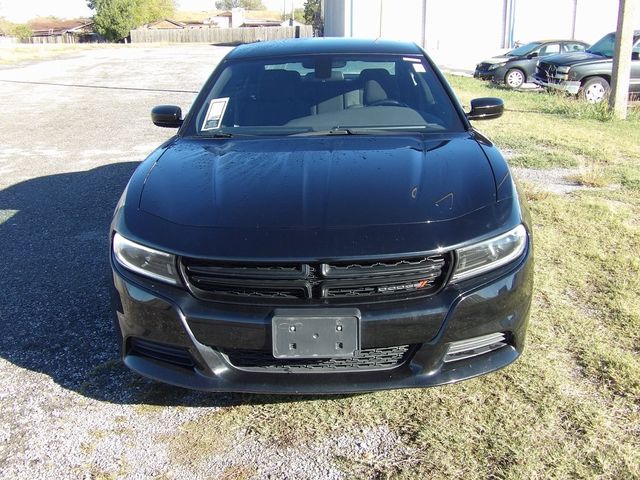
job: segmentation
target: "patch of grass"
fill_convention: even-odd
[[[112,47],[114,45],[108,44],[6,44],[0,46],[0,64],[14,64],[24,62],[50,59],[73,53],[100,48]]]
[[[607,172],[601,167],[596,166],[575,174],[568,176],[568,179],[580,185],[583,185],[588,187],[601,188],[611,185],[614,181],[608,172]]]
[[[214,454],[224,452],[231,444],[238,429],[242,428],[244,421],[244,415],[242,421],[238,421],[238,412],[222,409],[200,417],[195,420],[184,423],[176,433],[159,438],[167,442],[169,457],[175,462],[188,466],[197,464]]]
[[[515,165],[531,168],[576,167],[598,165],[628,165],[640,157],[640,116],[632,110],[628,121],[612,120],[604,104],[594,105],[562,95],[537,91],[514,91],[469,78],[449,76],[449,80],[463,104],[468,106],[471,99],[486,96],[496,96],[504,100],[506,110],[504,116],[494,121],[475,122],[474,126],[484,132],[501,148],[510,152],[510,161]]]
[[[227,467],[223,470],[219,476],[218,475],[219,480],[247,480],[256,476],[257,472],[257,468],[253,465],[236,465],[238,464]]]

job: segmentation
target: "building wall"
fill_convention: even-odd
[[[509,40],[525,43],[534,40],[549,38],[571,38],[574,28],[574,8],[575,12],[575,38],[592,44],[608,32],[615,31],[618,11],[618,0],[324,0],[325,36],[340,36],[370,38],[380,37],[413,41],[423,46],[437,63],[454,68],[471,69],[480,59],[503,52],[509,45]],[[634,24],[640,29],[640,7],[635,12]],[[508,12],[512,4],[514,9],[512,15]]]
[[[323,0],[321,4],[322,13],[324,20],[324,36],[329,37],[352,37],[351,33],[347,26],[350,25],[350,20],[346,18],[346,11],[348,0]]]
[[[493,55],[501,49],[505,34],[504,4],[506,0],[427,0],[425,47],[426,51],[438,64],[453,68],[459,68],[468,69],[484,57]]]
[[[408,40],[422,44],[422,25],[420,20],[415,18],[416,14],[421,16],[423,0],[324,0],[325,36],[331,37],[338,36],[365,38],[384,38]]]

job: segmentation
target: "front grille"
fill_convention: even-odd
[[[301,373],[310,372],[351,371],[360,371],[383,370],[393,368],[405,362],[413,351],[412,345],[402,345],[389,347],[362,349],[355,357],[322,359],[275,359],[270,351],[254,350],[222,350],[229,362],[234,366],[243,370],[256,371],[287,372]]]
[[[129,345],[128,354],[136,355],[150,358],[164,362],[186,367],[190,367],[194,366],[193,359],[186,348],[163,344],[134,337],[129,340]]]
[[[383,300],[407,295],[426,296],[437,292],[446,282],[452,263],[451,253],[406,259],[359,262],[338,262],[315,264],[257,264],[220,262],[182,257],[181,263],[183,276],[193,294],[198,298],[208,300],[250,303],[285,304],[304,304],[343,303],[364,297]]]
[[[553,81],[556,73],[556,66],[552,64],[546,62],[540,61],[537,65],[536,72],[537,76],[548,81]]]

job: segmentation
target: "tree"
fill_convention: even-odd
[[[88,6],[96,11],[93,18],[95,31],[110,41],[118,41],[128,36],[130,30],[150,22],[171,16],[175,11],[173,0],[87,0]]]
[[[321,14],[321,0],[305,0],[304,7],[304,20],[307,25],[313,25],[314,30],[320,33],[323,29]]]
[[[3,17],[0,17],[0,34],[9,36],[13,36],[21,39],[30,38],[33,34],[32,30],[29,25],[25,24],[16,24],[11,22],[7,20]]]
[[[234,8],[244,8],[247,10],[264,10],[265,6],[262,4],[261,0],[220,0],[215,2],[216,9],[221,10],[230,10]]]
[[[294,20],[304,23],[305,23],[304,10],[303,8],[295,8],[294,11],[294,16],[293,14]]]
[[[24,24],[17,24],[12,28],[11,33],[14,36],[21,39],[25,39],[31,37],[33,34],[32,30],[28,25]]]

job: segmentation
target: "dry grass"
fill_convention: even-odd
[[[46,60],[56,58],[74,53],[103,48],[122,48],[126,45],[108,44],[88,44],[0,44],[0,64],[10,65],[24,62]]]

